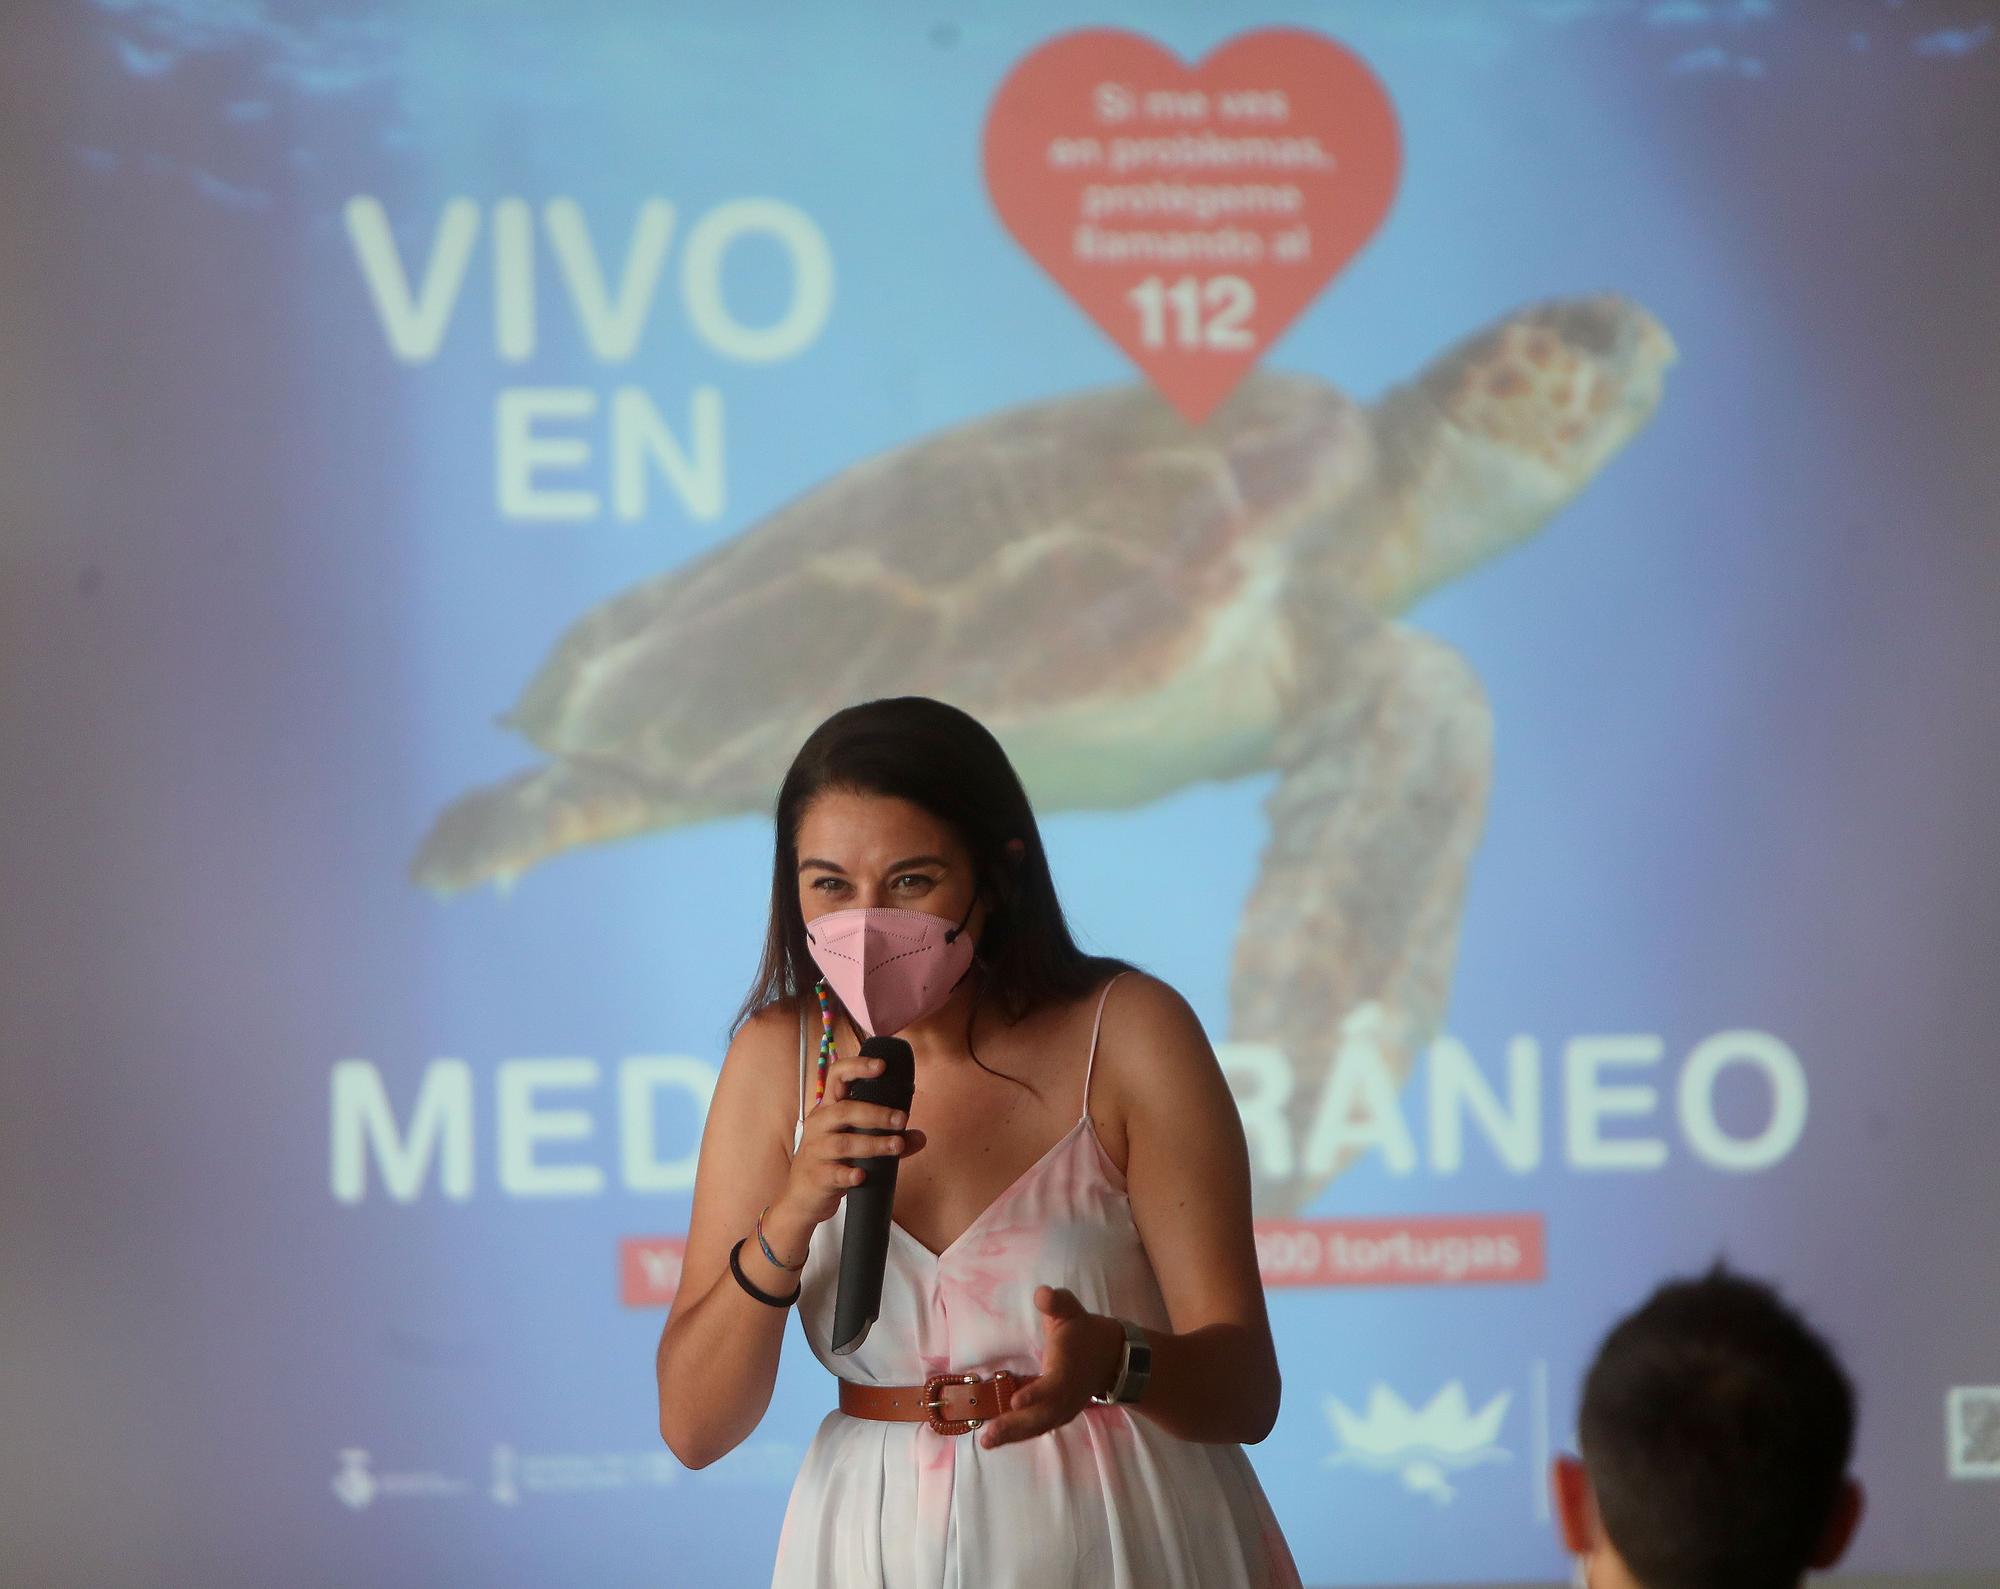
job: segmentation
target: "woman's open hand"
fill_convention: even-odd
[[[978,1435],[981,1447],[990,1448],[1038,1436],[1071,1421],[1088,1405],[1093,1394],[1108,1393],[1122,1357],[1123,1331],[1115,1320],[1107,1316],[1088,1313],[1070,1290],[1041,1286],[1034,1292],[1034,1305],[1043,1316],[1044,1344],[1039,1375],[1034,1383],[1013,1395],[1008,1412],[988,1421]]]

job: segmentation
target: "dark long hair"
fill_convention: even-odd
[[[749,992],[732,1023],[732,1033],[757,1011],[807,992],[817,979],[797,892],[797,835],[807,805],[822,792],[835,789],[905,799],[948,825],[971,856],[987,916],[977,944],[978,1003],[989,1000],[1009,1025],[1047,1005],[1080,997],[1127,963],[1082,952],[1067,927],[1030,804],[1019,778],[994,735],[968,713],[933,699],[911,696],[872,701],[837,711],[808,736],[782,782],[775,813],[775,847],[769,921],[762,957]]]

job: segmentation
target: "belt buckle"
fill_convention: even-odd
[[[941,1415],[943,1389],[948,1385],[976,1385],[982,1382],[982,1375],[968,1374],[937,1374],[926,1380],[920,1405],[927,1409],[927,1424],[933,1432],[946,1436],[958,1436],[982,1427],[983,1419],[945,1419]],[[1015,1376],[1011,1372],[1003,1370],[991,1375],[991,1381],[997,1385],[1002,1381],[1012,1382]]]

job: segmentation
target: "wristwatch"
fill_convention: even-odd
[[[1151,1371],[1152,1348],[1142,1329],[1130,1320],[1119,1318],[1118,1322],[1125,1336],[1119,1372],[1108,1394],[1092,1396],[1091,1401],[1104,1405],[1129,1404],[1138,1401],[1144,1393]]]

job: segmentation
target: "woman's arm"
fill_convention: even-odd
[[[682,1462],[697,1469],[721,1457],[750,1435],[769,1404],[790,1307],[773,1307],[748,1295],[729,1271],[729,1251],[746,1236],[739,1260],[749,1282],[770,1296],[790,1297],[799,1275],[766,1260],[754,1233],[759,1211],[769,1206],[763,1233],[777,1256],[802,1265],[813,1231],[834,1213],[862,1173],[851,1161],[889,1153],[908,1158],[923,1148],[924,1133],[906,1129],[902,1113],[846,1097],[849,1082],[882,1071],[880,1059],[845,1056],[829,1067],[826,1098],[810,1112],[795,1154],[787,1154],[798,1084],[796,1017],[780,1005],[745,1024],[725,1059],[704,1131],[680,1284],[656,1354],[661,1436]],[[893,1135],[858,1136],[859,1130],[890,1131]]]
[[[729,1273],[728,1251],[744,1235],[752,1236],[740,1255],[744,1271],[754,1285],[772,1295],[789,1296],[798,1277],[768,1263],[753,1236],[756,1217],[785,1187],[796,1086],[796,1022],[783,1006],[756,1015],[739,1031],[724,1060],[703,1131],[691,1216],[680,1279],[655,1357],[661,1432],[666,1443],[688,1467],[702,1468],[730,1451],[753,1431],[768,1406],[790,1310],[765,1305],[748,1296]],[[773,1249],[790,1262],[803,1258],[811,1227],[778,1226],[776,1210],[764,1229]]]
[[[1279,1409],[1280,1379],[1254,1248],[1248,1154],[1240,1119],[1213,1051],[1191,1009],[1173,988],[1147,976],[1126,976],[1107,999],[1092,1087],[1093,1117],[1125,1121],[1128,1193],[1134,1219],[1166,1301],[1172,1332],[1145,1331],[1153,1349],[1151,1378],[1134,1410],[1181,1439],[1254,1444],[1269,1434]],[[1069,1292],[1046,1290],[1035,1298],[1046,1320],[1045,1380],[1013,1399],[1016,1410],[989,1422],[981,1442],[992,1446],[1033,1436],[1076,1415],[1088,1395],[1108,1392],[1121,1353],[1122,1333],[1113,1319],[1084,1312]]]
[[[1113,1105],[1126,1121],[1128,1190],[1133,1216],[1157,1276],[1174,1333],[1148,1332],[1153,1345],[1152,1377],[1136,1410],[1183,1439],[1256,1444],[1271,1432],[1280,1406],[1280,1377],[1254,1245],[1248,1149],[1238,1112],[1212,1048],[1191,1008],[1174,989],[1150,977],[1127,977],[1112,990],[1108,1004],[1120,1006],[1116,1028],[1108,1011],[1097,1063],[1108,1066]]]

